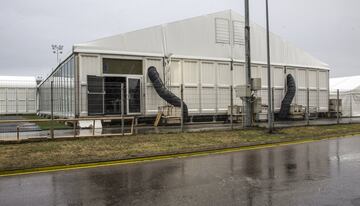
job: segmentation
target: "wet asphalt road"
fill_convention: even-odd
[[[360,206],[360,137],[349,138],[258,150],[246,151],[201,157],[168,160],[146,163],[69,171],[0,178],[0,205],[29,205],[33,206],[48,205],[66,205],[71,206],[94,205],[222,205],[322,205]]]

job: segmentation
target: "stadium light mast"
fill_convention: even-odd
[[[54,44],[52,45],[51,45],[53,52],[53,54],[56,54],[57,58],[57,64],[59,64],[61,60],[59,57],[59,54],[60,56],[63,52],[63,50],[64,46],[59,44],[59,45]]]

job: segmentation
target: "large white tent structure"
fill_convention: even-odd
[[[180,96],[180,85],[184,85],[184,99],[188,106],[190,115],[217,115],[226,114],[230,101],[230,87],[245,84],[245,60],[244,17],[233,11],[229,10],[196,17],[113,36],[89,42],[74,45],[72,54],[54,70],[52,74],[40,84],[40,113],[50,114],[50,86],[53,81],[55,113],[60,116],[80,116],[117,114],[119,105],[113,100],[119,98],[107,95],[115,90],[107,85],[121,83],[126,85],[126,114],[130,115],[149,116],[156,114],[159,106],[165,105],[165,101],[161,99],[155,91],[152,83],[148,77],[147,70],[150,66],[155,66],[166,86],[176,95]],[[272,86],[275,90],[275,111],[278,111],[285,92],[286,83],[285,78],[287,74],[293,74],[297,85],[294,104],[306,105],[306,90],[310,89],[310,106],[315,108],[319,112],[328,112],[329,76],[329,66],[274,34],[271,35]],[[262,97],[263,104],[267,104],[266,33],[264,28],[252,22],[251,32],[252,78],[261,78],[262,84],[262,89],[257,95]],[[234,97],[235,104],[242,105],[241,100]]]
[[[19,76],[0,76],[0,115],[9,114],[35,114],[37,109],[36,106],[36,94],[37,86],[35,77]]]
[[[337,97],[337,90],[339,90],[339,98],[342,99],[342,115],[346,117],[351,117],[349,116],[358,117],[360,116],[360,76],[351,76],[349,77],[345,77],[331,78],[330,81],[330,94],[332,99],[336,99]]]

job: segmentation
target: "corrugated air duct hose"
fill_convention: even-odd
[[[148,76],[152,83],[156,91],[160,97],[170,104],[176,107],[181,107],[181,104],[182,100],[166,88],[162,80],[161,79],[159,74],[154,66],[152,66],[148,68]],[[183,115],[184,121],[187,121],[188,117],[188,108],[184,101],[183,104]]]
[[[283,100],[282,100],[280,112],[279,111],[278,118],[281,119],[287,119],[289,115],[290,109],[291,104],[295,96],[296,92],[296,85],[295,80],[291,74],[288,74],[287,77],[287,91],[285,96]]]

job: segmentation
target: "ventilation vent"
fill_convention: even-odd
[[[230,44],[230,25],[229,20],[220,18],[216,18],[215,21],[215,29],[216,43],[229,44]]]
[[[245,45],[245,41],[244,28],[244,22],[238,21],[233,21],[233,32],[234,44],[241,45]]]

